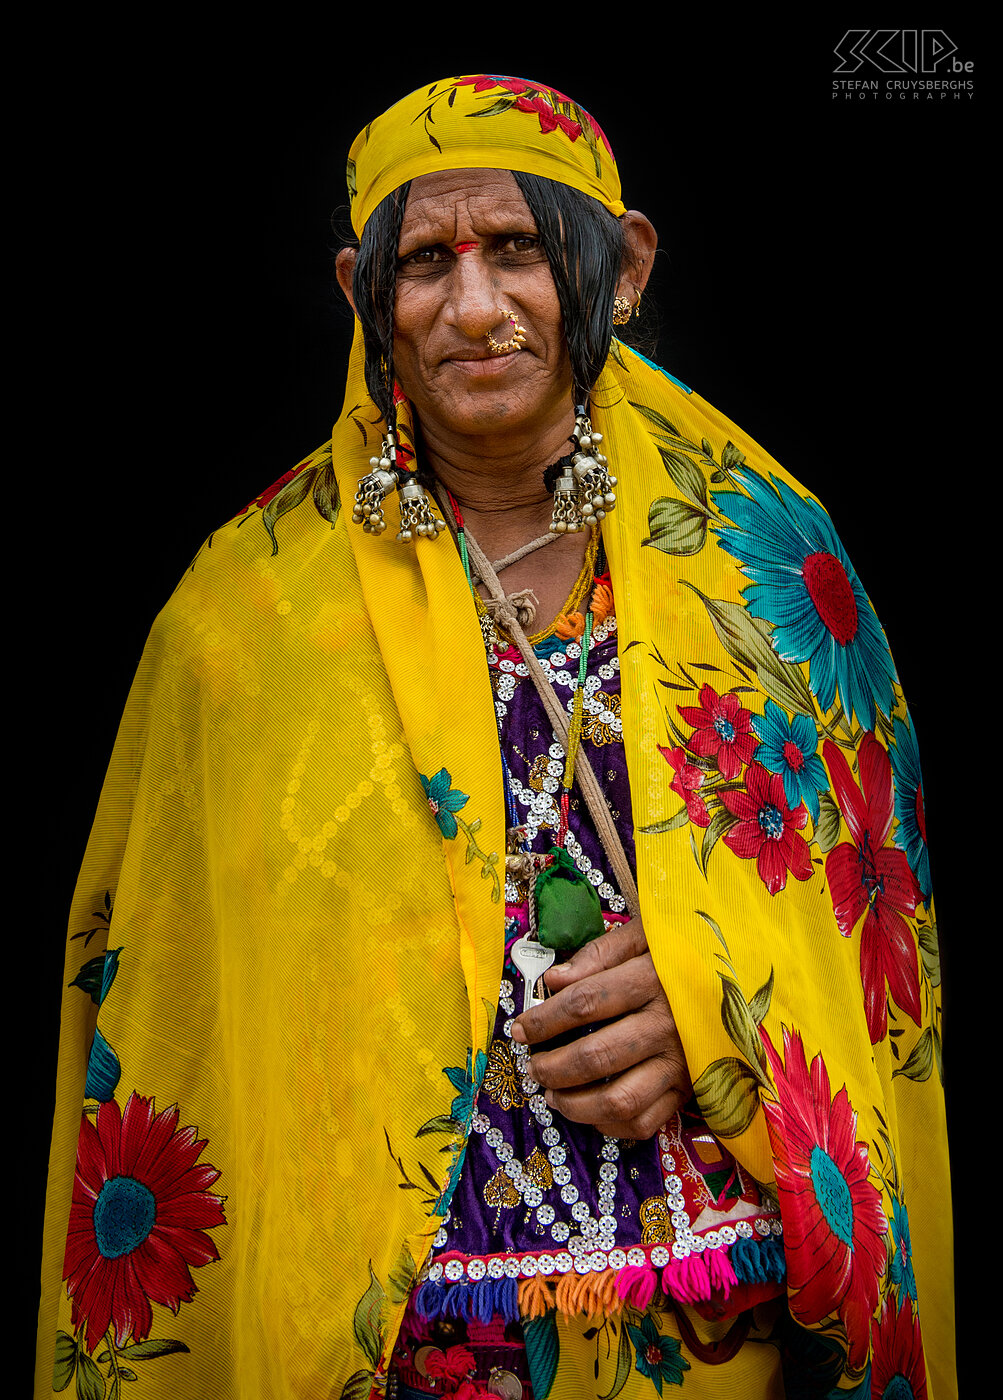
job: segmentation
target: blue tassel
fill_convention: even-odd
[[[471,1316],[471,1296],[472,1290],[465,1285],[459,1283],[447,1289],[444,1312],[447,1316],[460,1317],[465,1321],[469,1321]]]
[[[417,1312],[429,1321],[444,1316],[459,1317],[468,1322],[473,1319],[487,1326],[497,1312],[508,1322],[518,1321],[518,1279],[503,1277],[499,1279],[486,1278],[472,1284],[462,1281],[427,1282],[421,1285],[415,1294],[414,1305]]]
[[[767,1277],[759,1243],[755,1238],[739,1238],[730,1248],[730,1260],[740,1283],[764,1283]]]
[[[473,1296],[473,1316],[480,1323],[486,1325],[490,1322],[494,1312],[494,1294],[493,1281],[486,1278],[473,1285],[471,1292]]]
[[[786,1261],[781,1241],[778,1236],[771,1235],[763,1241],[764,1262],[768,1277],[778,1281],[784,1280],[786,1274]]]
[[[506,1277],[498,1281],[495,1310],[503,1316],[507,1322],[519,1321],[518,1300],[518,1279]]]
[[[439,1283],[427,1282],[420,1286],[415,1296],[414,1305],[417,1312],[427,1319],[435,1319],[442,1315],[444,1309],[446,1289]]]

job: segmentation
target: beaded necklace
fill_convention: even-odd
[[[570,796],[581,750],[585,681],[594,616],[591,605],[583,616],[574,612],[575,623],[562,614],[559,620],[581,639],[578,673],[573,685],[572,718],[566,730],[565,759],[559,808],[559,823],[553,847],[545,856],[534,856],[518,824],[510,827],[506,845],[510,856],[533,873],[529,902],[530,932],[513,950],[514,959],[527,980],[527,1007],[537,999],[533,990],[558,951],[569,952],[605,932],[601,909],[594,887],[580,872],[566,849],[569,825]],[[446,491],[469,587],[483,625],[487,611],[474,586],[465,523],[456,498]],[[585,597],[593,586],[599,543],[597,532],[591,541],[583,569],[572,595],[572,601]],[[515,637],[530,674],[541,669],[529,641],[516,622]],[[500,592],[496,573],[471,537],[471,545],[493,595]],[[501,754],[509,819],[515,822],[516,812],[505,755]],[[520,556],[547,542],[547,537],[518,552]],[[554,700],[541,672],[540,682],[548,700]],[[614,833],[614,839],[622,857],[622,847]],[[505,603],[501,595],[493,601]]]

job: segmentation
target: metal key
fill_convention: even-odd
[[[556,950],[545,947],[537,940],[525,935],[513,945],[511,952],[512,961],[521,974],[524,981],[523,1012],[542,1002],[545,998],[535,996],[535,989],[538,981],[550,968],[556,958]]]

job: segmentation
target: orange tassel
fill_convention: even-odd
[[[564,1275],[559,1279],[555,1292],[555,1304],[558,1311],[568,1317],[575,1316],[578,1310],[575,1301],[575,1293],[580,1276],[573,1272]]]
[[[566,1316],[608,1317],[621,1311],[623,1303],[616,1290],[616,1270],[606,1270],[599,1273],[582,1274],[572,1273],[563,1276],[557,1284],[554,1301],[558,1310]]]
[[[585,626],[585,620],[582,614],[576,611],[569,615],[559,614],[555,624],[555,634],[562,639],[569,640],[580,637],[584,634]]]
[[[543,1317],[555,1307],[552,1284],[542,1275],[538,1274],[520,1281],[518,1291],[520,1317],[524,1319]]]
[[[597,583],[593,591],[590,607],[593,613],[595,625],[601,624],[608,616],[614,612],[614,603],[611,589],[607,585]]]

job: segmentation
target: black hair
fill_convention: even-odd
[[[595,199],[571,187],[539,176],[516,171],[512,172],[534,218],[555,284],[568,346],[576,404],[585,402],[609,355],[614,299],[627,252],[621,222]],[[398,247],[410,182],[405,183],[381,201],[368,219],[359,242],[353,277],[353,295],[364,338],[366,384],[374,403],[387,423],[393,423],[393,335]]]

